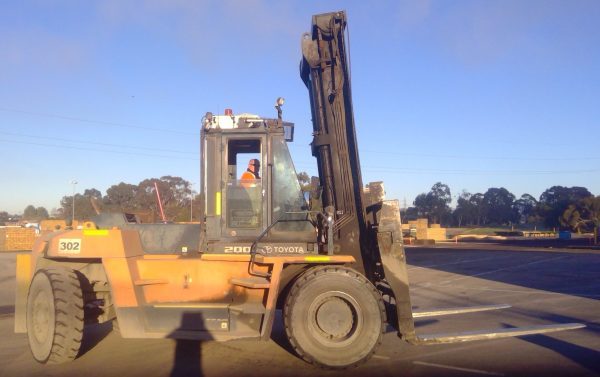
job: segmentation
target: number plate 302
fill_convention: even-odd
[[[81,251],[81,239],[75,238],[60,238],[58,244],[58,254],[65,254],[69,255],[74,254],[79,254]]]

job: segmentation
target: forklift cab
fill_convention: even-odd
[[[316,233],[308,215],[308,210],[287,145],[287,141],[293,141],[293,124],[276,119],[264,119],[249,114],[233,115],[229,112],[221,116],[214,116],[209,113],[204,117],[201,138],[202,161],[201,166],[202,191],[204,202],[205,225],[201,234],[201,249],[209,253],[249,253],[252,243],[260,239],[261,244],[265,244],[267,252],[277,250],[285,253],[302,251],[307,252],[315,250]],[[257,179],[241,179],[251,160],[258,160],[261,166]]]

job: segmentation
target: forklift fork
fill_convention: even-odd
[[[585,324],[575,323],[531,326],[518,328],[504,328],[487,330],[423,335],[416,335],[414,319],[447,315],[469,313],[509,308],[511,306],[506,304],[448,308],[413,312],[411,304],[406,259],[402,242],[402,232],[400,218],[399,204],[397,200],[381,201],[381,208],[377,214],[377,242],[385,277],[386,284],[393,295],[393,300],[390,296],[387,304],[395,307],[395,313],[391,312],[394,324],[402,338],[411,344],[424,345],[461,342],[522,336],[546,333],[583,328]]]

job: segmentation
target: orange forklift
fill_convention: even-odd
[[[293,141],[294,125],[282,119],[283,98],[276,101],[277,118],[269,119],[250,114],[206,114],[201,123],[201,193],[203,203],[201,224],[132,224],[123,214],[100,214],[88,229],[55,231],[37,240],[31,254],[17,255],[17,284],[14,331],[27,333],[33,357],[41,363],[60,363],[72,360],[78,355],[85,323],[113,322],[124,338],[165,338],[225,341],[246,338],[269,340],[277,308],[282,310],[286,334],[297,355],[309,362],[326,368],[346,368],[367,361],[376,350],[389,323],[403,340],[415,344],[445,343],[524,335],[579,328],[580,323],[428,336],[416,335],[413,318],[506,308],[499,305],[412,312],[398,200],[384,200],[382,183],[372,183],[363,189],[352,106],[345,33],[346,17],[344,11],[313,16],[311,32],[303,34],[300,74],[309,91],[313,124],[312,154],[316,159],[319,174],[308,201],[302,193],[287,145]],[[260,164],[262,170],[252,179],[239,179],[250,160]]]

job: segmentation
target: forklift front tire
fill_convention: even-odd
[[[77,356],[81,345],[84,323],[83,299],[81,286],[78,278],[73,270],[62,268],[40,269],[35,275],[30,286],[27,302],[27,312],[26,317],[28,338],[31,351],[34,358],[37,362],[56,364],[71,361]]]
[[[381,297],[374,286],[363,275],[352,269],[340,266],[322,266],[308,270],[296,280],[287,297],[284,308],[284,322],[288,339],[298,355],[309,362],[325,368],[342,369],[358,365],[371,357],[381,343],[385,325],[385,309]]]

